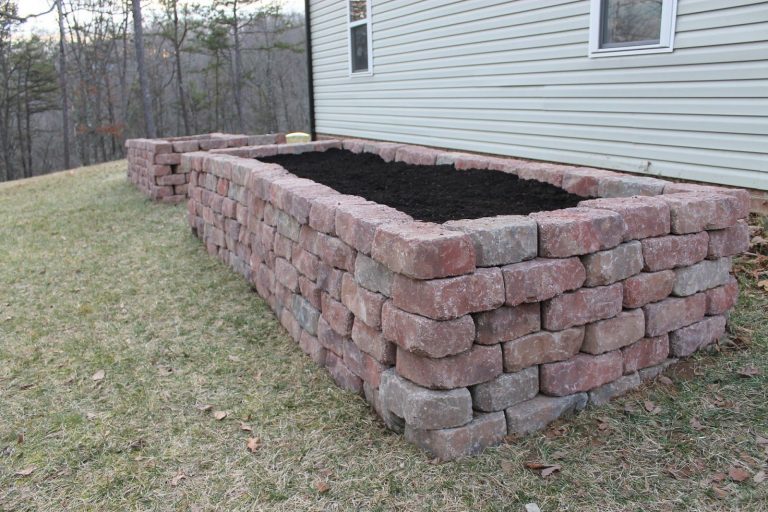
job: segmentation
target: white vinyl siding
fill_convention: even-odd
[[[370,138],[592,166],[768,190],[768,0],[678,0],[674,52],[589,58],[590,0],[371,0],[372,52],[376,75],[349,77],[346,0],[311,0],[316,127],[317,133]]]

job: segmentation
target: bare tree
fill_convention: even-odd
[[[69,105],[65,43],[64,15],[63,14],[62,0],[55,0],[57,11],[59,34],[59,69],[58,76],[61,99],[62,123],[63,163],[64,169],[69,169],[71,166],[69,128],[70,130],[69,113]]]
[[[145,126],[146,136],[150,138],[155,138],[157,134],[152,114],[152,104],[147,77],[146,65],[144,55],[143,28],[142,23],[141,0],[132,0],[132,8],[134,27],[134,32],[137,72],[139,76],[141,95]]]

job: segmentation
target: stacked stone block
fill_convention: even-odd
[[[128,165],[127,175],[129,180],[133,183],[145,194],[154,200],[173,203],[181,202],[187,200],[188,184],[188,174],[182,170],[180,165],[182,153],[232,148],[243,146],[281,143],[285,141],[284,134],[273,134],[253,136],[212,133],[208,134],[162,139],[131,139],[126,142]]]
[[[605,402],[658,375],[668,365],[717,341],[725,332],[727,312],[736,302],[739,287],[731,274],[731,257],[747,248],[748,194],[744,191],[679,185],[600,170],[543,164],[538,175],[531,163],[387,143],[330,140],[300,145],[270,145],[183,155],[181,167],[190,172],[189,223],[203,241],[208,251],[243,274],[270,305],[289,334],[316,363],[325,367],[339,386],[364,396],[388,426],[433,455],[445,460],[476,453],[510,435],[523,435],[542,428],[562,415]],[[445,162],[460,168],[488,168],[558,184],[588,198],[574,208],[528,215],[459,220],[439,224],[420,222],[394,209],[292,175],[278,165],[259,162],[258,157],[331,148],[373,152],[385,159],[428,165]]]

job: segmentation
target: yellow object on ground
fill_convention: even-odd
[[[309,134],[302,132],[294,132],[286,134],[286,143],[307,143],[311,141],[311,137]]]

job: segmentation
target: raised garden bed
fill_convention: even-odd
[[[191,136],[156,139],[131,139],[126,141],[128,166],[127,173],[128,179],[138,187],[145,194],[155,200],[173,203],[187,200],[188,178],[187,173],[180,168],[181,154],[185,153],[253,145],[275,144],[285,142],[285,134],[273,134],[250,136],[212,133]]]
[[[183,155],[182,167],[190,172],[189,221],[194,232],[204,240],[207,250],[243,274],[267,301],[295,341],[343,387],[365,396],[387,425],[433,455],[446,460],[473,453],[500,442],[507,435],[521,435],[540,429],[561,415],[604,402],[659,374],[670,364],[717,341],[725,332],[727,311],[735,304],[739,288],[731,274],[731,257],[747,248],[749,196],[745,191],[674,183],[606,171],[446,152],[411,146],[353,140],[224,149]],[[291,168],[294,163],[354,158],[333,149],[360,153],[385,171],[400,167],[412,173],[423,173],[422,187],[433,185],[447,169],[428,166],[452,165],[457,175],[476,168],[555,186],[584,200],[571,209],[455,220],[462,213],[430,209],[416,217],[452,219],[443,223],[420,222],[407,213],[292,174],[279,164],[260,161],[272,158]],[[317,180],[339,179],[335,187],[354,186],[337,170]],[[324,171],[294,165],[296,172],[316,177]],[[297,159],[279,156],[307,152]],[[400,163],[385,169],[380,161]]]

